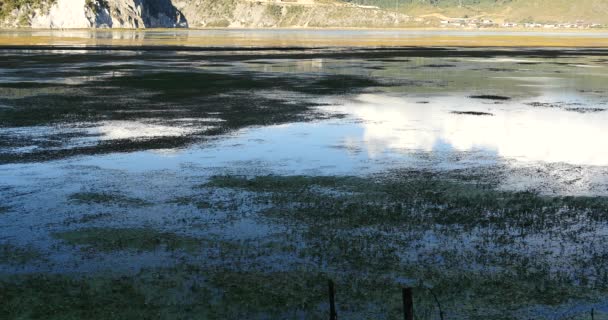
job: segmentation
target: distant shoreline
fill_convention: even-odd
[[[351,31],[355,30],[368,31],[432,31],[455,32],[520,32],[524,33],[528,32],[545,33],[565,32],[568,33],[608,33],[608,27],[579,29],[573,28],[533,28],[515,27],[511,28],[503,27],[473,28],[441,27],[301,27],[297,26],[295,27],[266,27],[268,28],[254,27],[250,28],[244,27],[203,27],[173,28],[33,28],[29,27],[11,28],[6,28],[0,27],[0,32],[11,31],[151,31],[202,30],[224,30],[228,31],[233,30],[261,30],[265,31],[276,30],[299,30],[304,31],[308,30],[315,31],[331,30],[333,31],[346,30]]]
[[[371,48],[386,47],[390,48],[411,47],[484,47],[523,48],[527,47],[566,48],[608,48],[608,32],[596,31],[572,31],[544,30],[540,31],[486,30],[406,29],[355,29],[351,28],[315,29],[289,28],[243,29],[210,28],[210,29],[23,29],[0,29],[0,47],[29,48],[64,48],[71,47],[82,48],[86,47],[103,48],[138,48],[143,51],[145,47],[196,48],[329,48]]]

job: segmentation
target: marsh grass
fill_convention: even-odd
[[[85,224],[102,219],[107,218],[112,216],[111,214],[107,213],[97,213],[95,214],[88,214],[81,216],[83,217],[75,218],[71,218],[64,220],[64,224],[68,225],[76,223],[77,224]]]
[[[348,177],[272,176],[214,176],[205,187],[210,188],[227,188],[252,192],[251,201],[269,205],[259,213],[263,216],[294,227],[302,237],[295,250],[298,257],[312,261],[321,270],[340,270],[339,275],[350,272],[367,277],[398,275],[407,278],[410,284],[421,289],[432,288],[455,318],[486,319],[516,319],[521,317],[526,305],[559,306],[576,299],[592,301],[607,291],[608,279],[605,268],[601,267],[603,250],[595,238],[573,265],[564,268],[555,266],[549,261],[569,261],[570,257],[553,249],[537,252],[528,243],[529,239],[561,239],[571,246],[580,246],[588,240],[578,230],[581,223],[590,231],[608,223],[608,199],[601,197],[565,197],[545,196],[533,191],[503,191],[496,189],[496,181],[465,174],[441,175],[428,172],[410,172],[404,171],[368,178]],[[415,255],[406,255],[411,250]]]
[[[112,193],[84,192],[79,192],[73,194],[69,196],[70,201],[80,204],[100,204],[109,205],[128,206],[139,207],[146,206],[150,205],[150,203],[142,199],[127,196],[116,193]]]
[[[108,252],[122,250],[153,251],[162,248],[169,250],[183,250],[193,252],[199,249],[202,242],[198,239],[193,237],[158,231],[150,228],[85,228],[77,230],[60,232],[53,233],[53,237],[71,245],[83,246],[104,252]]]
[[[40,252],[32,247],[27,246],[27,247],[16,246],[12,244],[8,243],[0,244],[0,264],[15,265],[22,265],[36,260],[40,260],[43,256]]]
[[[210,209],[213,207],[213,203],[209,202],[210,201],[201,200],[195,197],[185,196],[181,197],[178,197],[167,202],[170,203],[180,205],[193,205],[199,209]]]
[[[77,276],[32,274],[0,278],[1,295],[4,302],[0,308],[0,313],[10,318],[26,315],[33,318],[61,319],[89,317],[93,319],[104,319],[108,317],[123,319],[132,318],[165,317],[219,319],[254,318],[280,318],[303,317],[308,319],[325,317],[327,313],[327,279],[334,279],[336,283],[338,309],[339,315],[351,319],[393,319],[401,316],[400,285],[389,278],[372,274],[328,273],[311,270],[297,270],[286,272],[243,271],[212,268],[194,265],[180,265],[175,267],[145,269],[134,275],[127,277],[109,275]],[[546,283],[543,288],[517,281],[510,281],[513,275],[505,274],[489,277],[478,277],[474,274],[451,274],[446,276],[445,272],[431,269],[428,275],[436,275],[440,281],[433,283],[432,292],[428,284],[418,283],[406,284],[414,287],[416,312],[418,319],[437,319],[438,310],[432,294],[438,296],[443,309],[450,319],[518,319],[516,301],[526,299],[530,303],[559,303],[570,298],[585,298],[585,293],[552,283]],[[459,313],[463,308],[467,312],[465,317]]]

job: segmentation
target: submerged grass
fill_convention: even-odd
[[[103,274],[82,276],[48,275],[34,274],[0,278],[0,296],[4,302],[0,307],[0,314],[7,318],[81,319],[85,317],[93,319],[174,318],[232,319],[293,318],[317,319],[327,316],[327,279],[333,279],[336,283],[338,314],[347,319],[393,319],[401,317],[400,288],[404,285],[385,276],[303,270],[270,272],[221,269],[195,265],[180,265],[176,267],[145,269],[130,277]],[[531,304],[558,304],[573,298],[590,298],[583,292],[555,282],[544,282],[540,288],[532,281],[535,274],[531,274],[528,282],[512,281],[513,276],[507,273],[486,277],[463,273],[447,275],[435,269],[428,269],[425,276],[436,281],[431,283],[411,282],[406,285],[414,288],[416,314],[418,319],[436,319],[438,312],[435,295],[448,319],[517,319],[523,317],[514,301],[525,300]],[[402,274],[407,275],[410,270],[403,270]]]
[[[574,301],[594,304],[608,293],[608,270],[604,267],[607,256],[601,239],[586,236],[608,222],[608,200],[600,197],[547,197],[534,192],[501,191],[496,189],[496,181],[462,173],[448,175],[429,172],[394,171],[389,174],[370,177],[282,176],[216,176],[194,190],[205,193],[218,218],[223,212],[234,220],[245,214],[250,219],[269,220],[285,228],[280,232],[252,239],[199,238],[146,228],[87,228],[54,233],[53,237],[69,244],[108,253],[129,249],[136,257],[139,252],[163,249],[196,253],[196,263],[185,262],[169,268],[142,269],[138,274],[128,276],[91,274],[86,277],[32,274],[0,279],[2,300],[8,302],[0,309],[8,318],[49,316],[47,318],[178,318],[230,319],[245,318],[321,318],[327,314],[327,279],[333,279],[337,285],[339,314],[346,319],[394,319],[401,316],[400,287],[414,287],[416,312],[418,319],[437,319],[437,297],[447,319],[497,319],[550,318],[551,313],[540,314],[530,308],[540,307],[550,310],[562,310]],[[551,245],[534,248],[543,241],[584,249],[584,253],[570,255],[569,249],[560,251]],[[170,202],[179,205],[197,205],[201,198],[196,195],[176,198]],[[580,222],[586,222],[586,229],[579,229]],[[260,208],[252,217],[251,208]],[[226,203],[222,209],[215,203]],[[218,200],[213,192],[223,195]]]
[[[39,275],[17,276],[10,279],[5,278],[0,280],[0,296],[3,302],[0,306],[0,315],[7,319],[18,318],[73,319],[139,319],[156,318],[187,319],[196,318],[209,319],[266,318],[271,317],[280,318],[310,309],[314,310],[324,298],[325,290],[323,279],[318,275],[310,275],[306,273],[262,273],[217,272],[210,270],[203,270],[195,266],[181,266],[176,268],[164,269],[146,269],[132,277],[94,276],[80,277]]]
[[[166,232],[162,232],[148,228],[85,228],[83,229],[53,233],[53,237],[61,240],[71,245],[85,246],[100,251],[107,252],[130,249],[140,251],[153,251],[162,247],[168,250],[178,250],[195,251],[200,248],[201,240],[193,237]]]
[[[183,197],[178,197],[169,201],[168,203],[170,203],[180,205],[193,205],[199,209],[208,209],[213,207],[212,203],[208,201],[198,199],[194,197],[191,197],[185,196]]]
[[[414,176],[401,176],[397,179],[375,181],[367,179],[351,177],[338,177],[269,176],[252,178],[231,176],[216,176],[206,185],[210,187],[239,188],[257,192],[274,192],[265,197],[275,205],[266,214],[287,218],[297,219],[309,223],[317,221],[338,223],[339,227],[359,227],[367,225],[403,223],[415,226],[444,225],[459,225],[468,229],[482,226],[505,227],[521,227],[527,230],[544,230],[560,223],[560,219],[570,220],[583,214],[594,221],[608,221],[608,199],[601,197],[547,197],[532,191],[511,192],[494,190],[490,185],[482,185],[430,176]],[[332,192],[314,187],[322,187],[348,193]]]
[[[439,295],[454,317],[474,319],[520,319],[527,306],[539,305],[557,307],[575,299],[593,301],[608,292],[608,271],[594,257],[603,261],[601,241],[580,232],[592,232],[608,223],[608,199],[601,197],[548,197],[532,191],[497,191],[495,181],[459,174],[450,176],[424,172],[396,172],[372,178],[287,176],[215,176],[208,182],[206,188],[229,188],[251,192],[251,202],[267,205],[261,214],[284,225],[295,225],[302,238],[297,246],[297,257],[313,261],[320,270],[338,270],[360,274],[367,277],[407,278],[410,284],[430,288]],[[589,241],[584,254],[573,257],[562,247],[567,246],[578,247]],[[550,245],[537,247],[538,238],[548,243],[555,241],[561,242],[561,252]],[[555,267],[554,261],[570,261],[568,266]]]
[[[287,177],[281,176],[258,176],[251,178],[244,176],[213,176],[207,184],[202,187],[235,188],[256,192],[285,192],[298,191],[314,187],[339,188],[350,189],[363,187],[367,182],[365,179],[354,177],[318,176],[291,176]]]
[[[8,243],[0,244],[0,264],[15,265],[22,265],[37,260],[41,259],[43,256],[39,251],[31,247],[24,247],[18,246]]]
[[[130,197],[116,193],[109,193],[87,192],[78,192],[80,193],[75,193],[69,196],[70,200],[76,203],[83,204],[101,204],[108,205],[131,206],[138,207],[150,205],[147,201],[138,198]]]

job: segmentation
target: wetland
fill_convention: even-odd
[[[0,49],[0,319],[322,319],[328,316],[327,279],[336,281],[338,316],[343,319],[401,319],[401,287],[413,287],[416,319],[588,319],[608,318],[608,51],[603,49],[346,47],[287,48],[127,48],[16,47]]]

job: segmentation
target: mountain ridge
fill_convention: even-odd
[[[537,23],[553,24],[566,23],[573,26],[608,25],[608,0],[581,0],[574,4],[566,0],[375,0],[351,0],[347,2],[335,0],[0,0],[0,26],[6,28],[24,27],[39,28],[161,28],[188,27],[203,28],[208,27],[249,28],[300,27],[352,27],[375,28],[416,27],[496,27],[528,23],[533,26]],[[477,23],[485,19],[491,23]],[[457,20],[457,24],[450,21]]]

